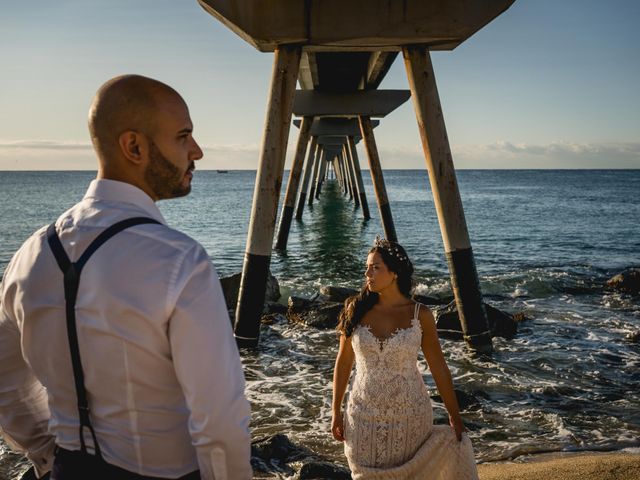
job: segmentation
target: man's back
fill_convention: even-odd
[[[201,468],[203,478],[250,478],[248,420],[249,410],[244,394],[243,377],[218,279],[204,249],[191,238],[164,225],[141,225],[122,231],[99,248],[88,261],[82,272],[76,306],[79,345],[91,410],[91,418],[105,461],[127,470],[150,476],[175,477]],[[60,448],[79,450],[76,398],[66,331],[62,274],[49,248],[43,228],[26,242],[8,267],[2,289],[3,312],[22,333],[22,353],[39,381],[46,387],[51,411],[50,430]],[[120,182],[104,180],[93,182],[85,199],[58,219],[57,232],[70,260],[75,262],[96,236],[110,226],[126,218],[145,216],[164,222],[153,201],[137,188]],[[42,395],[41,386],[32,384],[30,395]]]

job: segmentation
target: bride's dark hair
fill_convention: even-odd
[[[373,247],[369,250],[368,254],[377,253],[381,256],[382,260],[388,269],[397,275],[397,285],[401,293],[410,299],[413,286],[413,266],[405,250],[400,244],[377,237]],[[364,316],[378,302],[378,294],[370,291],[365,284],[359,293],[346,299],[339,315],[337,331],[349,338]]]

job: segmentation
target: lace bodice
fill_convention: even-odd
[[[421,345],[422,331],[419,319],[415,315],[408,328],[398,329],[389,337],[383,340],[376,337],[368,326],[358,325],[353,335],[352,341],[356,362],[356,370],[352,383],[350,402],[353,408],[366,408],[369,414],[388,415],[399,413],[406,414],[417,413],[424,410],[424,402],[429,400],[428,393],[417,366],[417,357]]]

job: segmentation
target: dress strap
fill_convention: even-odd
[[[421,304],[418,302],[416,302],[414,313],[414,318],[416,319],[420,318],[418,317]]]

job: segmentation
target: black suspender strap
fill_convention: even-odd
[[[79,351],[76,321],[75,308],[79,285],[80,275],[84,266],[93,253],[108,240],[121,231],[136,225],[145,224],[159,224],[157,220],[145,217],[134,217],[116,223],[106,229],[98,235],[76,262],[71,262],[64,249],[56,232],[55,223],[48,226],[47,233],[47,241],[56,259],[58,265],[64,275],[64,286],[67,330],[77,398],[77,404],[80,422],[79,433],[82,453],[87,453],[84,437],[84,428],[88,428],[92,436],[96,456],[102,458],[100,448],[93,428],[90,421],[90,413],[87,396],[84,384],[84,375]]]

